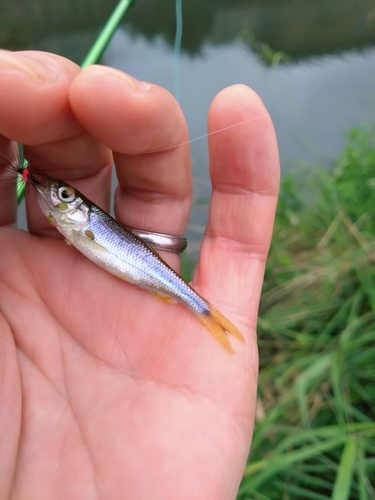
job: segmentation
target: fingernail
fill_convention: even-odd
[[[50,80],[52,75],[54,74],[50,68],[33,58],[23,55],[18,54],[13,52],[0,49],[0,66],[3,71],[16,71],[27,75],[38,81],[43,81]]]
[[[140,81],[133,77],[116,69],[98,65],[93,65],[88,67],[86,71],[90,71],[92,73],[96,73],[107,78],[113,78],[117,80],[120,80],[132,89],[132,90],[144,92],[150,90],[151,86],[145,82]]]

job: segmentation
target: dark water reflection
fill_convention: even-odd
[[[298,169],[302,163],[331,165],[344,144],[344,132],[351,126],[374,120],[375,98],[375,5],[373,0],[183,0],[184,27],[180,63],[181,78],[180,103],[186,115],[191,139],[205,134],[207,110],[212,99],[222,88],[235,83],[243,83],[255,89],[263,99],[273,118],[279,141],[283,170]],[[0,0],[0,46],[7,48],[33,48],[55,52],[80,62],[93,42],[100,28],[116,4],[115,0],[95,0],[54,2],[50,0]],[[175,0],[137,0],[103,56],[103,63],[126,71],[141,79],[159,84],[174,92],[175,71],[172,47],[175,33]],[[206,199],[210,192],[207,170],[206,139],[191,143],[195,184],[195,195],[198,200]],[[195,204],[189,236],[197,240],[208,206]],[[288,63],[278,65],[281,60]]]
[[[181,49],[190,54],[197,54],[205,44],[230,44],[241,38],[252,50],[256,49],[262,56],[262,47],[275,51],[284,51],[292,60],[364,47],[375,43],[375,6],[372,0],[189,0],[182,0],[183,8],[184,30]],[[68,34],[91,32],[100,27],[116,5],[117,0],[66,0],[62,2],[54,0],[2,0],[0,8],[0,45],[19,49],[27,45],[35,45],[49,38],[61,37]],[[175,34],[175,0],[136,0],[126,16],[123,24],[130,33],[143,35],[148,41],[160,36],[169,44],[173,46]]]

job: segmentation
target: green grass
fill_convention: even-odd
[[[354,129],[350,132],[346,146],[333,171],[314,169],[286,178],[283,182],[261,303],[258,327],[259,338],[260,366],[257,418],[250,456],[237,500],[353,499],[368,500],[375,498],[375,130]]]

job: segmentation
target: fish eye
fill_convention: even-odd
[[[76,194],[75,196],[75,191],[72,187],[68,186],[64,186],[59,188],[57,193],[59,198],[62,202],[69,203],[75,200]]]

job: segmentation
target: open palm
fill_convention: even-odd
[[[27,198],[29,234],[11,227],[15,216],[14,194],[5,182],[0,183],[0,419],[0,498],[35,499],[232,499],[236,494],[250,446],[254,418],[257,372],[256,317],[267,251],[270,243],[278,185],[277,147],[271,122],[259,98],[247,87],[234,86],[218,94],[209,111],[209,132],[226,129],[209,137],[211,179],[213,188],[209,220],[192,286],[227,316],[247,338],[245,346],[233,340],[236,355],[229,355],[185,308],[170,305],[106,273],[63,242],[39,210],[33,191]],[[0,50],[0,151],[12,155],[11,139],[26,144],[26,155],[38,155],[38,170],[71,183],[100,206],[109,210],[111,166],[113,156],[119,181],[115,199],[116,218],[127,226],[173,234],[183,234],[188,220],[191,196],[191,176],[188,146],[165,149],[187,141],[186,121],[174,99],[163,88],[144,84],[114,69],[92,66],[83,71],[69,61],[51,54],[32,52],[11,54]],[[163,255],[178,271],[178,256]]]

